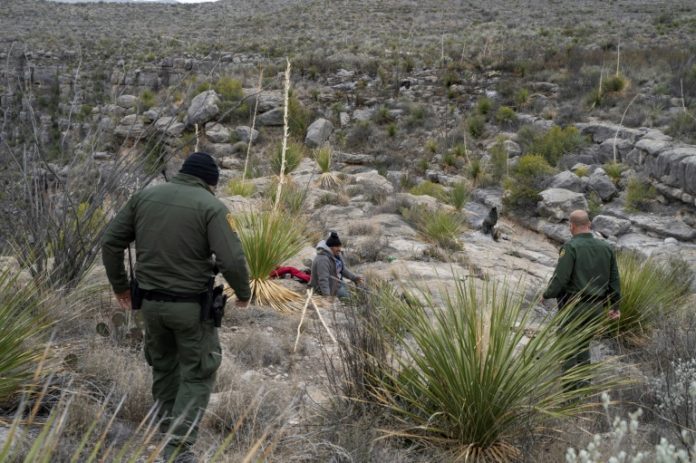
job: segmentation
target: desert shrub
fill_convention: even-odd
[[[587,177],[589,174],[589,166],[583,165],[577,167],[574,171],[575,174],[579,177]]]
[[[431,138],[427,139],[425,145],[425,150],[430,153],[433,154],[437,153],[438,148],[438,144],[436,140]]]
[[[28,386],[41,359],[43,348],[41,344],[41,339],[46,332],[49,325],[46,320],[39,312],[39,301],[35,293],[29,285],[18,281],[19,275],[13,274],[9,270],[5,270],[0,273],[0,370],[2,377],[0,384],[0,404],[4,404],[24,387]]]
[[[285,175],[286,175],[294,171],[299,165],[302,160],[305,156],[305,148],[303,144],[290,140],[288,142],[285,157]],[[282,158],[282,142],[279,142],[274,149],[270,164],[274,174],[279,175],[281,170]]]
[[[476,108],[476,113],[483,116],[486,116],[490,114],[492,109],[493,104],[491,100],[487,97],[482,97],[477,101]]]
[[[676,278],[675,267],[668,266],[652,258],[646,259],[633,252],[620,252],[617,258],[621,287],[621,298],[619,306],[621,313],[621,318],[614,325],[614,332],[622,338],[630,342],[642,339],[650,333],[659,319],[671,313],[676,313],[680,308],[684,295],[684,286]]]
[[[521,88],[515,93],[514,98],[515,104],[516,104],[518,108],[526,106],[529,102],[530,95],[528,90],[525,88]]]
[[[322,189],[331,190],[339,186],[340,182],[339,178],[331,171],[331,167],[333,154],[333,151],[330,145],[326,144],[321,147],[316,149],[314,152],[314,157],[321,172],[319,179],[319,184]]]
[[[394,121],[394,119],[390,112],[388,108],[384,106],[380,106],[374,113],[371,120],[377,124],[382,125],[387,124]]]
[[[667,133],[672,136],[690,143],[692,142],[696,142],[696,117],[688,112],[681,112],[673,117],[668,128]]]
[[[226,193],[232,196],[237,196],[250,197],[255,193],[256,189],[255,185],[251,181],[237,178],[238,179],[231,179],[228,183],[226,187]]]
[[[328,205],[343,206],[347,206],[350,202],[350,198],[344,194],[333,192],[324,194],[317,199],[314,205],[315,208],[319,208]]]
[[[295,95],[290,95],[288,102],[288,128],[290,135],[299,140],[304,140],[307,129],[310,125],[312,116],[311,111],[305,108],[304,106]]]
[[[639,419],[642,415],[642,410],[638,409],[634,412],[628,414],[628,420],[616,416],[612,417],[609,408],[611,399],[608,394],[602,393],[602,400],[606,421],[610,429],[609,433],[595,434],[585,448],[580,450],[571,447],[567,449],[565,460],[568,463],[632,462],[683,463],[694,463],[693,455],[696,455],[696,444],[688,442],[680,435],[681,444],[683,448],[678,448],[672,444],[664,437],[660,436],[659,444],[655,445],[652,450],[644,449],[638,450],[632,441],[638,436],[639,426]],[[696,403],[696,388],[689,388],[687,403]],[[608,453],[603,453],[602,449],[609,449]]]
[[[220,97],[222,100],[229,101],[238,101],[243,97],[242,84],[240,81],[228,76],[221,76],[212,87]]]
[[[301,298],[278,283],[270,279],[271,272],[286,261],[298,254],[305,244],[305,227],[295,214],[288,213],[283,209],[277,209],[272,211],[258,211],[230,216],[230,225],[237,232],[245,254],[248,266],[253,298],[260,305],[268,305],[282,312],[293,310]]]
[[[447,192],[443,186],[439,184],[426,180],[415,186],[416,187],[411,188],[409,192],[414,195],[427,195],[439,200],[443,202],[447,201]]]
[[[597,216],[601,214],[603,203],[602,199],[596,191],[591,191],[588,196],[587,201],[588,199],[588,214],[591,220],[592,220]]]
[[[140,97],[140,102],[141,110],[147,110],[156,105],[156,101],[155,94],[151,89],[146,89],[141,92]]]
[[[616,185],[620,181],[622,173],[626,166],[618,162],[610,162],[603,165],[603,168],[606,173],[612,180]]]
[[[500,106],[497,111],[495,118],[497,123],[505,127],[511,127],[515,123],[517,119],[517,115],[514,109],[508,106]]]
[[[396,135],[398,131],[398,127],[396,123],[392,122],[387,125],[387,135],[392,138]]]
[[[528,154],[519,158],[518,163],[511,169],[510,176],[505,182],[505,192],[504,201],[506,205],[511,208],[521,210],[535,207],[539,197],[539,194],[548,178],[554,171],[543,156],[534,154]]]
[[[406,119],[405,124],[406,128],[411,129],[422,126],[425,122],[427,114],[427,110],[425,106],[417,104],[413,104],[408,107],[408,116]]]
[[[413,208],[403,210],[402,214],[405,220],[413,224],[417,230],[423,234],[426,239],[446,250],[451,251],[458,251],[463,249],[458,237],[464,230],[464,221],[460,213],[450,212],[443,209],[428,210],[412,207]]]
[[[462,209],[468,200],[470,195],[470,191],[469,187],[466,183],[460,182],[453,186],[449,193],[449,203],[453,206],[458,210]]]
[[[350,130],[347,136],[346,141],[346,145],[352,147],[361,147],[367,144],[370,140],[374,132],[372,124],[368,121],[358,121]]]
[[[657,193],[654,187],[648,183],[636,177],[631,177],[628,182],[626,189],[626,209],[629,211],[645,211],[649,209],[651,202],[656,198]]]
[[[525,153],[532,153],[542,155],[552,166],[556,165],[563,155],[570,153],[580,148],[586,144],[586,140],[581,136],[577,128],[570,126],[563,128],[556,126],[543,133],[538,132],[528,127],[521,129],[518,134]]]
[[[508,154],[504,144],[504,139],[499,138],[490,150],[490,172],[492,180],[496,183],[498,183],[508,174]]]
[[[468,118],[467,121],[467,128],[470,135],[474,138],[481,138],[485,133],[485,123],[486,121],[484,117],[480,115],[476,115]]]
[[[534,315],[533,305],[528,304],[522,292],[504,287],[489,280],[457,279],[455,289],[436,298],[424,291],[414,294],[425,304],[393,303],[388,314],[400,331],[386,327],[386,332],[396,340],[396,366],[380,370],[379,389],[372,395],[391,412],[398,423],[390,427],[390,434],[449,448],[451,453],[447,461],[516,461],[522,454],[513,444],[523,433],[540,431],[551,417],[562,418],[576,415],[593,406],[591,397],[607,386],[608,377],[601,375],[606,367],[601,363],[583,365],[564,372],[559,367],[584,339],[600,330],[601,320],[566,320],[565,311],[548,317],[530,339],[526,337],[525,328]],[[589,381],[586,388],[566,391],[558,385],[579,380]],[[557,336],[564,323],[563,336]]]
[[[626,88],[628,84],[628,80],[624,76],[620,75],[614,75],[603,79],[602,85],[602,92],[607,93],[617,93],[622,91]]]
[[[677,438],[686,449],[696,448],[696,432],[693,428],[693,424],[696,420],[696,381],[696,358],[689,358],[685,359],[677,359],[671,362],[658,378],[654,378],[651,382],[652,389],[657,400],[656,410],[666,422],[670,424]]]
[[[487,177],[486,165],[484,163],[480,158],[476,157],[470,159],[466,167],[466,172],[467,176],[471,179],[474,187],[481,186],[484,182]]]

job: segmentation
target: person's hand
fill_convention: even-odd
[[[612,309],[613,310],[610,310],[608,315],[609,315],[610,320],[618,320],[620,317],[620,310],[616,310]]]
[[[116,295],[117,301],[120,307],[124,310],[129,310],[132,308],[131,305],[131,295],[130,290],[128,290],[121,293],[116,293]]]
[[[236,300],[235,301],[235,307],[240,308],[247,308],[249,305],[249,301],[243,301],[238,299]]]
[[[364,280],[362,276],[357,276],[355,279],[355,283],[359,285],[360,284],[362,284]]]

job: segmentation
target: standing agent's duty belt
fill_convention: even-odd
[[[148,290],[140,289],[142,295],[142,299],[146,300],[162,302],[195,302],[199,303],[205,298],[207,293],[205,292],[197,294],[190,294],[160,291],[156,290]]]

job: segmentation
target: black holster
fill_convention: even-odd
[[[208,288],[205,294],[201,301],[201,321],[213,320],[215,327],[221,327],[221,323],[224,316],[224,311],[228,296],[224,294],[224,288],[222,285],[214,286],[214,278],[210,278],[208,285]]]
[[[132,310],[137,310],[141,309],[142,305],[143,297],[143,292],[140,287],[136,279],[132,277],[130,284],[131,306]]]

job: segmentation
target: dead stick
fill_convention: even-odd
[[[300,321],[297,328],[297,334],[294,346],[293,353],[296,352],[300,337],[301,332],[301,328],[306,314],[306,311],[312,298],[313,292],[313,288],[310,288],[307,292],[307,299],[303,307]]]
[[[311,302],[318,315],[320,320],[330,337],[334,343],[335,344],[338,342],[325,322],[318,307],[314,301],[315,300],[311,300]]]

